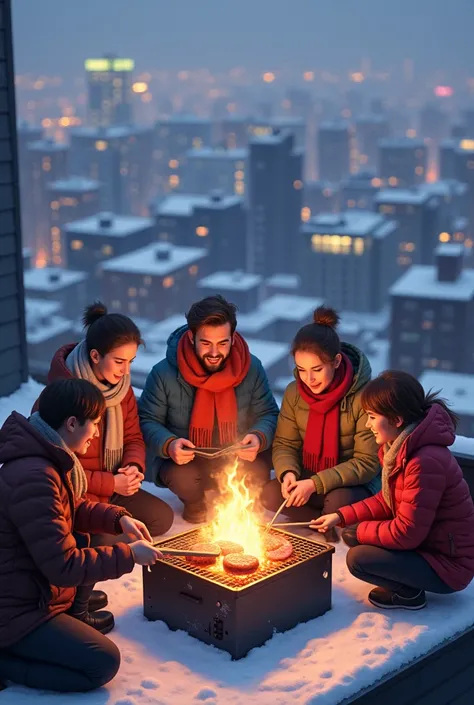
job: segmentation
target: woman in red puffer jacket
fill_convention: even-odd
[[[341,508],[338,512],[313,521],[311,527],[323,532],[338,525],[358,527],[343,530],[342,535],[350,549],[347,555],[347,564],[351,573],[360,579],[377,586],[369,594],[369,601],[375,606],[387,609],[395,608],[420,609],[426,605],[425,591],[446,594],[462,590],[469,584],[474,576],[474,505],[461,469],[448,447],[454,443],[456,417],[436,394],[425,394],[421,384],[409,374],[399,371],[385,371],[363,389],[362,404],[368,415],[367,425],[372,431],[380,448],[379,455],[382,466],[382,490],[375,496]]]

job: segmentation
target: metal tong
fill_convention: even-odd
[[[272,527],[273,526],[276,519],[279,515],[286,505],[288,499],[284,499],[284,500],[274,515],[272,519],[267,525],[265,529],[264,534],[265,535],[269,532]]]

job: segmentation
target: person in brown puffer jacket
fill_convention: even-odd
[[[151,565],[162,555],[150,544],[151,538],[144,524],[132,518],[124,508],[90,501],[85,498],[87,479],[76,454],[84,454],[98,431],[98,425],[105,410],[105,398],[94,385],[85,380],[71,379],[54,382],[44,389],[39,399],[39,412],[28,419],[13,411],[0,430],[0,530],[0,678],[31,687],[66,692],[87,691],[105,684],[114,677],[120,665],[120,655],[116,646],[99,631],[68,614],[78,586],[115,578],[132,571],[135,564]],[[93,548],[78,549],[72,530],[83,534],[96,533],[129,534],[133,542]]]

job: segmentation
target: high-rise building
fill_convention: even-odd
[[[248,270],[266,276],[279,272],[295,273],[299,265],[298,235],[301,215],[303,182],[302,177],[302,155],[294,147],[294,138],[292,134],[275,128],[271,134],[253,138],[250,143],[249,196]]]
[[[355,142],[358,154],[357,159],[359,165],[362,170],[368,169],[377,171],[378,167],[378,144],[380,140],[389,136],[390,128],[388,121],[385,115],[379,114],[367,114],[359,117],[355,122]]]
[[[447,138],[449,139],[442,140],[439,146],[439,153],[438,157],[439,167],[439,177],[444,180],[457,178],[455,175],[456,171],[456,159],[455,154],[457,145],[460,141],[453,138]]]
[[[152,187],[152,155],[153,133],[151,129],[145,127],[129,126],[127,127],[93,128],[74,128],[71,132],[71,173],[90,179],[101,182],[101,209],[125,215],[147,216]]]
[[[32,142],[38,142],[42,140],[43,136],[43,127],[32,125],[25,121],[19,121],[17,128],[18,162],[19,166],[21,207],[21,215],[23,238],[26,233],[32,233],[34,230],[34,226],[32,209],[29,204],[29,200],[27,196],[28,190],[28,186],[31,181],[29,171],[31,166],[27,146]]]
[[[187,152],[191,149],[196,149],[212,146],[213,140],[213,123],[208,119],[184,115],[175,115],[167,120],[161,120],[156,123],[154,131],[153,162],[153,184],[155,193],[166,193],[180,188],[180,168]]]
[[[463,268],[464,246],[460,244],[439,244],[436,253],[436,265],[412,266],[391,288],[391,334],[390,367],[404,370],[416,376],[420,375],[423,370],[429,369],[472,374],[474,370],[474,336],[469,334],[474,325],[474,270]]]
[[[247,262],[246,236],[247,232],[247,217],[242,198],[237,196],[226,196],[218,191],[213,191],[204,202],[200,202],[195,205],[193,214],[195,238],[208,249],[210,261],[218,269],[228,269],[232,268],[245,269]]]
[[[416,185],[425,181],[427,165],[427,150],[423,141],[406,137],[407,138],[387,138],[379,141],[379,175],[386,186],[404,188]]]
[[[63,314],[70,319],[79,318],[83,312],[86,305],[90,303],[91,291],[88,285],[88,276],[86,272],[69,270],[53,267],[46,267],[27,270],[24,274],[24,284],[26,296],[34,300],[55,301],[60,302]]]
[[[190,150],[186,154],[181,172],[181,182],[184,193],[207,195],[213,190],[218,189],[226,195],[235,195],[243,196],[245,192],[245,174],[248,155],[248,149],[228,149],[206,147],[196,150]]]
[[[342,121],[335,122],[323,122],[318,129],[318,176],[320,180],[332,182],[339,182],[349,175],[351,168],[351,145],[352,137],[350,125]]]
[[[315,181],[304,181],[302,201],[303,205],[301,214],[301,218],[305,223],[313,216],[323,213],[334,213],[339,211],[340,207],[340,184],[317,180]]]
[[[69,149],[66,145],[56,143],[52,140],[47,139],[29,143],[25,156],[25,162],[26,172],[24,176],[24,190],[23,198],[27,200],[24,209],[27,213],[26,222],[33,230],[23,232],[23,241],[24,245],[32,248],[37,266],[44,266],[49,262],[51,250],[50,243],[50,229],[49,218],[50,212],[49,183],[66,177],[68,169],[68,157]]]
[[[233,303],[238,307],[239,315],[247,313],[257,308],[260,304],[263,298],[263,277],[259,275],[246,273],[239,269],[231,271],[217,271],[197,281],[198,294],[200,298],[220,294]],[[214,263],[213,258],[210,262]]]
[[[17,149],[15,102],[15,92],[12,43],[11,0],[0,0],[0,64],[3,98],[1,111],[0,134],[2,149],[0,153],[0,168],[3,175],[0,203],[0,396],[10,395],[27,379],[28,373],[27,348],[25,325],[21,230]]]
[[[87,79],[88,97],[88,121],[90,125],[95,127],[126,126],[131,124],[133,120],[132,109],[132,87],[134,64],[132,59],[122,58],[112,55],[108,55],[98,59],[91,58],[85,60],[85,67]]]
[[[376,196],[380,189],[381,181],[373,172],[367,171],[361,171],[351,175],[341,183],[340,201],[342,209],[372,210]]]
[[[303,260],[302,276],[303,292],[307,295],[321,297],[336,309],[371,313],[379,311],[388,301],[388,289],[397,277],[396,253],[398,244],[397,225],[395,221],[367,211],[346,211],[340,214],[324,214],[317,216],[301,226],[301,237],[304,241],[305,253]]]
[[[225,118],[217,125],[217,143],[221,146],[229,150],[236,149],[243,149],[247,148],[249,140],[249,127],[252,121],[251,117],[234,115]]]
[[[62,230],[66,224],[94,215],[100,210],[100,183],[83,177],[70,177],[50,183],[48,187],[50,202],[49,218],[50,232],[49,252],[52,263],[56,266],[67,264],[66,258],[67,250]]]
[[[414,188],[412,189],[382,189],[375,198],[375,209],[380,213],[396,220],[399,224],[398,231],[399,242],[396,260],[398,267],[398,272],[404,271],[413,264],[431,264],[434,260],[434,251],[437,245],[440,231],[440,197],[430,189]]]
[[[468,192],[468,199],[469,209],[467,215],[469,222],[469,229],[470,237],[474,239],[474,139],[464,139],[459,141],[458,145],[455,149],[454,160],[455,158],[454,169],[455,169],[454,178],[463,183],[467,184]]]
[[[114,258],[102,265],[103,274],[102,278],[103,292],[107,294],[111,312],[119,312],[156,321],[162,320],[172,315],[186,311],[197,297],[196,284],[198,274],[207,274],[204,265],[208,252],[203,248],[174,246],[167,243],[156,242],[123,256]]]

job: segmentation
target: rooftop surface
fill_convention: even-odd
[[[102,265],[103,271],[121,272],[133,274],[164,276],[189,265],[207,256],[207,251],[203,248],[174,246],[170,246],[169,251],[169,258],[165,259],[158,259],[158,253],[161,248],[161,243],[153,243],[147,246],[126,254],[109,260]]]
[[[216,272],[198,281],[197,286],[200,288],[217,289],[224,289],[230,291],[247,291],[259,286],[264,278],[260,275],[238,271],[226,271]]]
[[[125,237],[155,226],[155,219],[136,216],[127,216],[115,214],[103,213],[102,213],[69,223],[64,227],[67,233],[78,235],[103,236],[105,235],[113,237]],[[111,217],[112,222],[110,226],[101,225],[101,218],[106,218]]]
[[[35,291],[54,292],[79,283],[84,282],[88,279],[87,273],[80,271],[76,271],[49,267],[44,268],[30,269],[24,271],[24,285],[26,291]]]
[[[474,269],[464,269],[457,280],[453,282],[442,282],[437,279],[437,267],[430,265],[417,265],[412,267],[390,288],[390,295],[400,297],[454,301],[468,301],[474,299]]]

